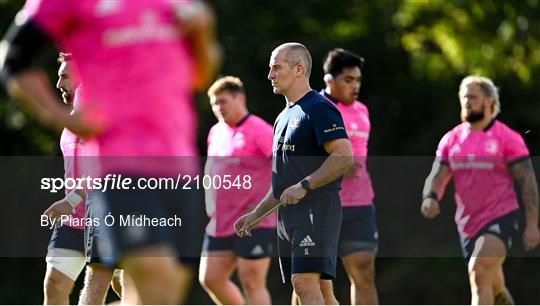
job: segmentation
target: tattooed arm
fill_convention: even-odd
[[[531,159],[526,159],[513,164],[509,168],[515,180],[519,184],[520,188],[522,201],[524,205],[526,225],[523,235],[523,242],[526,250],[534,249],[540,243],[540,234],[538,226],[539,200],[538,186]]]

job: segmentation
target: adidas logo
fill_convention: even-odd
[[[300,243],[300,247],[304,247],[315,246],[315,244],[309,235],[307,235]]]
[[[253,256],[256,256],[264,254],[264,250],[263,249],[260,245],[257,245],[252,249],[250,254]]]

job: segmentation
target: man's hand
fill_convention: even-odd
[[[50,220],[51,218],[55,224],[58,223],[62,215],[67,215],[71,214],[73,210],[72,206],[68,203],[66,199],[65,198],[63,199],[58,201],[52,204],[49,208],[44,211],[43,215],[47,216]]]
[[[537,247],[540,242],[540,232],[538,226],[535,224],[530,224],[532,225],[527,225],[523,233],[523,243],[526,251],[528,251],[532,250],[536,247]]]
[[[187,33],[191,33],[197,31],[205,32],[212,31],[215,23],[215,18],[213,12],[208,5],[200,1],[194,1],[187,4],[183,3],[176,7],[176,14],[180,22],[181,22],[183,31]]]
[[[242,216],[236,221],[234,225],[234,229],[237,235],[241,237],[250,236],[251,236],[251,229],[256,226],[259,222],[254,223],[254,222],[257,218],[253,212],[251,212]]]
[[[428,219],[432,219],[437,216],[440,212],[440,209],[439,204],[437,200],[430,198],[428,198],[422,201],[421,212],[424,217]]]
[[[300,183],[291,186],[285,190],[282,194],[280,198],[280,201],[283,205],[296,204],[307,194],[307,191],[302,187]]]

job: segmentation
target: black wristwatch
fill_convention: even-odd
[[[311,190],[310,186],[309,185],[309,181],[307,179],[303,179],[300,183],[303,189],[304,189],[308,192],[312,191]]]

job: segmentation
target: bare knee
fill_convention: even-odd
[[[247,293],[254,292],[261,289],[265,287],[266,283],[266,276],[270,260],[268,257],[263,259],[250,260],[244,259],[240,259],[240,262],[238,272],[238,276],[242,285],[242,286]]]
[[[333,284],[331,280],[321,280],[320,283],[320,287],[322,295],[326,305],[339,305],[339,303],[334,295]]]
[[[498,294],[507,290],[505,284],[505,279],[502,267],[500,267],[494,271],[492,278],[492,286],[494,294]]]
[[[301,299],[311,294],[314,289],[320,291],[320,286],[319,282],[320,276],[315,273],[299,273],[297,274],[293,274],[292,279],[292,284],[294,289],[296,293],[299,297]]]
[[[487,287],[492,285],[491,273],[492,267],[481,259],[477,257],[477,260],[474,260],[469,266],[469,277],[471,285],[478,287]]]
[[[81,292],[79,303],[87,305],[88,304],[102,304],[105,298],[109,285],[112,276],[112,272],[107,268],[99,264],[91,264],[87,266],[85,275],[84,286]]]
[[[130,276],[137,288],[144,283],[146,287],[147,285],[152,286],[153,290],[158,290],[162,291],[170,289],[175,291],[177,287],[177,267],[176,258],[168,256],[154,257],[146,257],[140,256],[138,257],[129,257],[128,259],[124,259],[123,264],[125,266],[124,273],[126,273]]]
[[[53,271],[48,272],[44,280],[44,292],[46,297],[55,299],[60,298],[69,297],[74,285],[74,281],[69,278],[53,268]]]
[[[199,283],[200,283],[202,287],[209,289],[215,288],[219,286],[220,286],[224,285],[222,284],[228,279],[222,275],[218,273],[213,272],[208,269],[199,272]]]
[[[346,266],[350,281],[358,288],[369,288],[373,286],[375,281],[375,266],[373,257],[360,257],[357,256],[353,257],[345,258],[344,262]]]

